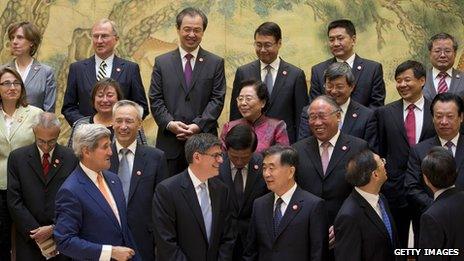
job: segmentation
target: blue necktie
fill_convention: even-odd
[[[123,148],[119,150],[121,155],[122,156],[120,161],[118,170],[118,174],[122,183],[123,191],[127,206],[130,186],[131,176],[131,172],[127,157],[127,154],[131,151],[127,148]]]
[[[200,205],[205,225],[206,232],[208,240],[209,242],[211,233],[212,215],[211,206],[209,202],[209,199],[207,190],[206,185],[204,182],[199,185],[200,189],[199,195],[200,199]]]
[[[276,202],[275,205],[274,216],[273,220],[274,230],[274,236],[278,235],[277,234],[278,227],[280,222],[282,218],[281,205],[283,202],[283,200],[279,197]]]
[[[385,209],[385,207],[382,200],[380,198],[379,200],[379,204],[382,217],[382,220],[387,230],[391,241],[393,242],[392,237],[393,239],[392,233],[392,229],[391,225],[390,220],[387,213]]]

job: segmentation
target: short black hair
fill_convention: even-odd
[[[345,178],[347,182],[353,186],[361,187],[367,185],[370,181],[372,174],[378,167],[377,163],[374,157],[374,153],[370,150],[366,149],[355,155],[348,161],[346,168],[346,174]]]
[[[330,30],[334,29],[335,28],[344,28],[349,36],[352,37],[355,35],[356,35],[356,30],[353,23],[350,20],[346,19],[338,19],[340,20],[335,20],[331,22],[328,26],[327,34],[329,34]]]
[[[435,105],[438,101],[443,102],[454,102],[458,108],[458,112],[461,116],[464,111],[464,104],[462,98],[456,94],[449,92],[444,92],[446,93],[437,94],[434,98],[431,104],[430,109],[432,116],[434,115],[434,107]]]
[[[239,86],[238,93],[245,87],[252,86],[255,91],[259,100],[265,102],[265,105],[260,112],[265,113],[268,107],[270,97],[266,84],[260,81],[253,79],[249,79],[241,82]]]
[[[183,19],[186,15],[188,15],[192,17],[199,16],[202,18],[203,26],[203,31],[205,31],[207,27],[208,23],[208,20],[206,15],[199,9],[191,7],[187,7],[177,14],[176,19],[176,28],[179,30],[181,26]]]
[[[452,154],[446,149],[440,146],[436,146],[431,149],[422,161],[421,168],[423,175],[427,177],[430,182],[435,188],[440,189],[446,188],[454,185],[457,177],[456,165],[455,160]]]
[[[274,155],[279,154],[280,156],[280,164],[283,165],[292,166],[296,168],[298,165],[299,159],[297,151],[293,148],[289,146],[286,146],[278,144],[274,145],[263,151],[263,158]]]
[[[253,152],[256,150],[258,142],[257,135],[249,125],[245,124],[239,124],[230,129],[225,138],[225,143],[226,149],[242,150],[249,149]]]
[[[447,33],[442,32],[437,34],[436,34],[431,37],[428,43],[428,50],[431,51],[433,46],[434,41],[439,40],[443,40],[450,39],[453,43],[453,48],[455,52],[456,52],[458,48],[458,44],[455,38],[451,35]]]
[[[277,24],[273,22],[265,22],[259,26],[255,31],[254,36],[255,40],[257,34],[267,36],[273,36],[276,42],[278,42],[282,37],[281,29],[278,24]]]
[[[426,77],[426,71],[423,65],[419,62],[412,60],[408,60],[398,65],[395,71],[395,76],[394,74],[395,79],[401,74],[407,70],[410,69],[412,69],[414,76],[417,79],[419,79],[423,77]]]

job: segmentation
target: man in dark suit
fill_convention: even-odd
[[[446,92],[435,96],[431,106],[431,113],[433,118],[433,122],[437,135],[413,146],[410,151],[407,170],[405,178],[405,185],[408,202],[418,211],[422,214],[433,202],[433,192],[427,187],[421,174],[421,162],[432,148],[436,146],[441,146],[451,151],[455,159],[458,175],[456,181],[456,187],[460,189],[464,189],[464,139],[459,132],[461,124],[463,120],[464,105],[462,99],[454,93]],[[417,242],[419,233],[419,224],[413,222],[416,243]]]
[[[328,221],[330,226],[329,237],[331,245],[333,244],[334,235],[332,226],[335,218],[343,202],[352,191],[352,187],[345,179],[345,166],[349,159],[355,154],[363,150],[369,148],[367,142],[358,138],[343,133],[339,131],[339,123],[341,118],[340,108],[333,97],[322,95],[313,100],[309,108],[309,125],[313,136],[301,140],[293,145],[301,159],[306,159],[300,161],[296,173],[296,181],[301,188],[325,200],[327,204],[328,216]]]
[[[430,38],[428,45],[429,54],[429,58],[433,68],[428,69],[427,72],[426,82],[423,91],[425,97],[429,100],[433,100],[437,93],[448,92],[456,93],[462,97],[464,94],[464,73],[453,68],[454,65],[458,47],[458,43],[453,36],[446,33],[438,33]]]
[[[95,55],[87,59],[76,62],[70,65],[66,89],[61,112],[65,117],[68,123],[72,126],[74,122],[83,117],[93,115],[95,111],[91,102],[90,94],[96,82],[104,78],[112,78],[119,83],[125,98],[136,102],[144,108],[144,117],[149,113],[145,92],[140,75],[140,70],[138,64],[132,62],[118,57],[113,52],[119,38],[116,26],[113,21],[106,19],[102,19],[95,24],[92,29],[92,39]]]
[[[441,147],[434,147],[424,159],[421,167],[425,182],[432,192],[434,196],[434,201],[427,211],[421,216],[421,231],[420,235],[419,248],[424,249],[455,249],[458,251],[462,251],[464,243],[464,223],[461,221],[464,216],[464,193],[454,186],[457,177],[456,164],[451,154],[445,149]],[[419,257],[419,260],[462,260],[463,253],[454,251],[454,254],[446,257],[429,256],[423,255]]]
[[[221,143],[218,138],[211,134],[205,133],[199,133],[191,136],[187,141],[185,147],[185,152],[189,165],[186,170],[161,182],[156,188],[153,203],[153,215],[155,231],[156,255],[156,260],[203,260],[207,261],[220,260],[231,260],[234,244],[234,236],[232,214],[229,206],[230,200],[230,193],[226,185],[219,179],[214,177],[218,175],[219,169],[222,162]]]
[[[176,20],[177,32],[179,36],[180,46],[175,50],[162,55],[155,58],[155,64],[153,70],[149,95],[151,111],[159,128],[157,133],[156,146],[165,152],[168,163],[169,175],[174,175],[184,170],[188,166],[184,153],[185,140],[192,135],[203,132],[217,135],[217,120],[222,111],[225,97],[226,85],[223,59],[203,49],[199,46],[208,22],[207,18],[203,12],[197,9],[189,7],[181,11],[177,16]]]
[[[142,125],[143,108],[136,103],[128,100],[121,100],[116,103],[113,108],[113,123],[115,142],[111,145],[112,151],[110,171],[118,174],[122,184],[127,206],[127,215],[128,223],[138,249],[143,260],[155,260],[155,250],[153,230],[152,209],[152,201],[156,185],[168,176],[167,164],[164,154],[161,150],[145,145],[137,144],[137,134]]]
[[[332,21],[328,27],[328,37],[330,50],[334,57],[318,64],[312,67],[311,73],[310,101],[321,94],[325,94],[324,83],[325,83],[323,75],[328,66],[335,62],[346,62],[350,66],[355,77],[354,84],[355,88],[351,96],[352,99],[363,105],[372,109],[383,106],[386,94],[382,66],[380,63],[362,58],[355,54],[353,48],[356,42],[356,33],[355,28],[352,22],[348,20],[343,19]]]
[[[60,131],[60,122],[53,113],[44,113],[38,115],[33,128],[35,136],[35,143],[15,150],[10,153],[8,161],[8,184],[7,197],[10,213],[16,226],[15,242],[16,246],[16,260],[45,260],[38,245],[52,238],[53,233],[55,209],[55,196],[58,190],[77,164],[77,159],[69,148],[56,144]],[[61,254],[50,260],[68,260]]]
[[[301,189],[295,182],[295,171],[298,164],[298,153],[292,148],[287,146],[275,145],[264,151],[263,170],[263,175],[268,188],[271,192],[257,199],[253,205],[253,212],[248,237],[248,241],[243,260],[327,260],[328,252],[327,241],[327,219],[325,205],[323,200],[308,192]]]
[[[422,89],[424,85],[426,72],[423,65],[418,62],[409,60],[398,65],[395,72],[396,88],[398,93],[402,98],[376,110],[375,114],[377,119],[377,131],[379,150],[379,156],[385,158],[387,162],[386,167],[388,175],[388,179],[382,187],[382,193],[387,198],[393,218],[397,228],[401,248],[407,248],[408,244],[410,225],[411,220],[415,216],[419,217],[420,215],[414,215],[414,208],[408,205],[404,183],[410,148],[416,144],[436,135],[432,120],[430,109],[431,102],[422,96]]]
[[[346,64],[337,62],[330,65],[324,73],[325,84],[324,84],[327,95],[333,97],[341,109],[341,119],[340,128],[341,132],[363,139],[368,142],[371,149],[376,150],[377,146],[377,139],[376,120],[374,116],[374,111],[364,106],[350,98],[351,94],[354,89],[354,83],[355,79],[350,67]],[[309,129],[308,116],[309,105],[304,107],[301,116],[298,140],[308,137],[312,135]]]
[[[80,160],[79,164],[66,180],[58,191],[56,198],[56,225],[53,233],[55,238],[58,252],[77,260],[141,260],[138,253],[127,223],[126,206],[124,195],[120,179],[113,173],[106,170],[110,168],[111,147],[110,132],[105,126],[99,124],[83,124],[76,131],[73,140],[73,151]]]
[[[385,167],[385,159],[381,158],[368,149],[355,155],[348,163],[347,168],[346,179],[354,188],[350,195],[344,202],[335,220],[335,260],[370,261],[368,260],[385,261],[395,260],[394,251],[398,246],[397,236],[393,219],[389,211],[387,200],[379,193],[382,186],[387,179],[387,173]]]
[[[266,84],[268,89],[270,98],[266,115],[275,118],[285,121],[287,128],[288,137],[291,144],[297,140],[300,113],[303,107],[309,103],[308,93],[305,74],[303,70],[291,64],[286,62],[277,55],[282,44],[282,35],[280,27],[276,23],[270,22],[265,22],[256,29],[254,36],[254,41],[255,50],[258,60],[239,67],[236,72],[233,87],[230,105],[230,121],[242,118],[237,105],[236,99],[239,94],[240,84],[245,80],[253,79],[262,81]]]
[[[237,220],[237,236],[234,249],[233,259],[238,261],[241,257],[245,246],[253,204],[256,198],[260,197],[268,192],[266,185],[262,176],[262,155],[255,152],[257,145],[257,136],[249,125],[236,125],[226,134],[225,141],[226,153],[224,153],[223,162],[220,167],[219,173],[219,177],[229,188],[231,196],[233,212]]]

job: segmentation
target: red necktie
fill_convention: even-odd
[[[416,123],[415,116],[414,112],[415,106],[414,104],[411,104],[407,107],[408,113],[406,117],[404,125],[405,127],[409,145],[411,146],[415,144],[416,144]]]
[[[437,91],[438,89],[438,94],[443,93],[448,91],[448,87],[446,81],[446,77],[449,75],[445,72],[440,72],[438,75],[439,79],[438,86]]]
[[[49,153],[44,153],[42,159],[42,163],[43,173],[45,177],[48,175],[50,169],[50,165],[49,158],[50,157]]]

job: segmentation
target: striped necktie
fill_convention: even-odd
[[[104,78],[106,78],[106,69],[107,65],[105,61],[102,61],[99,67],[99,68],[97,76],[97,81],[99,81]]]

